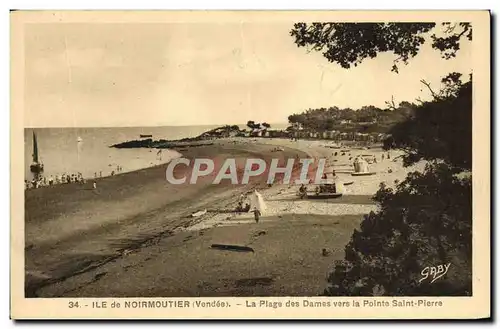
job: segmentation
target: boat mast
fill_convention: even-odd
[[[77,159],[78,163],[80,162],[80,158],[81,146],[82,141],[81,137],[78,137],[77,140]]]
[[[34,131],[33,133],[33,161],[34,163],[38,163],[38,152],[37,139]]]

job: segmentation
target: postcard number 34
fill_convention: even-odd
[[[68,303],[68,307],[71,308],[78,308],[79,306],[79,305],[78,301],[74,302],[76,301],[69,301]]]

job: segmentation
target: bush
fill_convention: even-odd
[[[395,191],[382,185],[374,198],[380,204],[380,211],[366,216],[359,230],[355,230],[345,250],[345,260],[335,263],[335,269],[328,279],[330,287],[326,289],[324,294],[338,296],[346,295],[357,296],[377,295],[402,296],[425,295],[429,296],[456,295],[471,295],[472,291],[472,219],[472,191],[471,178],[457,178],[457,172],[444,163],[428,164],[424,173],[411,172],[406,179],[398,185]],[[432,283],[428,280],[418,283],[422,277],[421,272],[426,266],[434,266],[451,263],[450,269],[446,276]]]

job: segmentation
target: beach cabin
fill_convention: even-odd
[[[268,133],[269,133],[269,137],[274,138],[279,138],[290,137],[290,133],[286,131],[280,130],[269,130]]]
[[[324,139],[332,139],[332,132],[330,131],[323,131],[321,134],[321,138]]]
[[[356,133],[355,136],[355,140],[358,141],[368,141],[369,139],[369,134],[365,133]]]
[[[316,138],[314,139],[319,138],[320,138],[320,134],[317,132],[310,132],[310,133],[309,137],[311,138]]]
[[[259,129],[257,130],[255,130],[250,133],[250,136],[253,137],[262,137],[263,133],[263,131]]]
[[[308,133],[302,130],[298,130],[300,131],[294,131],[293,133],[293,137],[296,138],[306,138],[308,137]]]

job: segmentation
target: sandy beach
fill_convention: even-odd
[[[390,186],[404,179],[409,171],[422,169],[424,164],[404,169],[396,151],[390,153],[391,159],[381,149],[350,149],[342,155],[341,150],[332,148],[329,141],[233,138],[216,140],[213,145],[188,148],[181,151],[185,158],[208,157],[221,162],[230,156],[243,160],[249,157],[270,158],[327,157],[327,170],[335,169],[341,181],[350,182],[342,198],[322,200],[299,200],[296,195],[299,186],[276,184],[268,188],[264,181],[256,181],[249,185],[212,184],[208,176],[194,185],[168,185],[165,180],[165,165],[98,179],[95,191],[89,182],[85,185],[71,184],[26,191],[26,297],[77,297],[206,296],[264,296],[281,295],[300,296],[321,294],[326,285],[326,278],[333,266],[333,260],[344,258],[344,247],[365,214],[378,208],[371,198],[383,181]],[[224,211],[234,209],[239,195],[254,188],[259,187],[268,208],[259,223],[254,223],[253,214]],[[369,167],[376,175],[357,177],[350,176],[354,156],[372,154],[379,160]],[[243,245],[253,248],[254,252],[236,252],[210,249],[213,243]],[[206,214],[195,218],[188,215],[199,210],[207,210]],[[284,151],[272,152],[276,146],[282,147]]]

